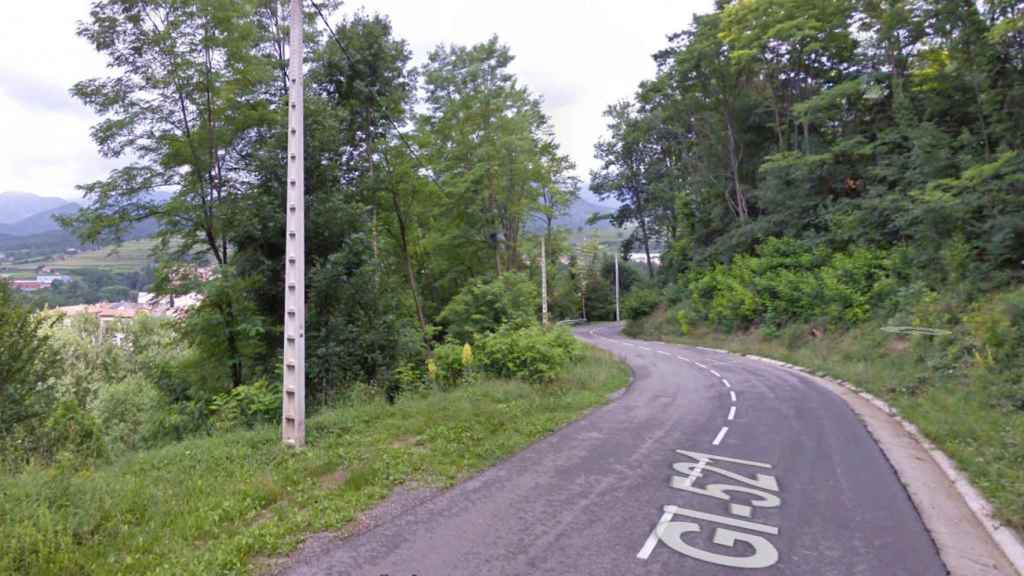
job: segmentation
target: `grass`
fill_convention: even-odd
[[[992,400],[996,395],[991,377],[976,372],[966,373],[931,366],[922,351],[932,344],[927,336],[898,336],[883,332],[878,324],[867,323],[849,331],[812,335],[809,325],[792,325],[773,335],[757,329],[728,335],[697,326],[684,336],[665,310],[660,311],[639,322],[632,322],[627,331],[631,336],[727,349],[734,352],[760,355],[789,362],[845,380],[893,405],[903,417],[917,425],[925,436],[951,457],[992,504],[999,520],[1019,530],[1024,529],[1024,412],[999,405]]]
[[[585,361],[577,362],[549,386],[532,386],[516,381],[485,380],[444,393],[436,392],[402,399],[392,407],[377,399],[348,403],[318,414],[307,423],[308,447],[298,452],[281,447],[276,426],[193,439],[159,449],[137,453],[96,469],[77,472],[55,468],[30,470],[16,476],[0,478],[0,574],[143,574],[204,575],[254,572],[256,559],[288,553],[309,533],[342,528],[406,481],[445,488],[495,463],[607,401],[609,394],[629,383],[629,369],[606,353],[587,347]],[[326,480],[342,471],[344,482]]]

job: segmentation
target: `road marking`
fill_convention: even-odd
[[[700,346],[696,346],[696,348],[702,350],[711,352],[722,353],[729,353],[726,351],[721,349],[705,347]]]
[[[651,349],[647,347],[643,346],[636,346],[639,348],[646,351],[651,351]]]
[[[730,504],[729,507],[730,513],[734,515],[749,518],[752,516],[752,507],[746,505],[736,504]]]
[[[723,378],[722,381],[724,385],[728,388],[732,387],[728,380]]]
[[[711,369],[710,368],[710,373],[716,377],[721,378],[721,374],[716,371],[717,370]]]
[[[663,355],[670,356],[671,354],[667,352],[659,350],[657,350],[658,353]]]
[[[648,538],[640,551],[637,555],[637,558],[645,560],[650,556],[658,541],[659,537],[658,531],[660,527],[672,521],[673,517],[673,513],[665,511],[659,521],[651,532]]]
[[[694,361],[693,363],[697,366],[703,369],[707,369],[708,368],[706,365],[702,364],[699,362]]]
[[[691,472],[684,481],[685,486],[692,486],[693,482],[698,478],[702,476],[702,472],[704,467],[708,464],[710,460],[706,458],[701,458],[698,462],[697,466],[693,468]]]
[[[778,528],[769,525],[726,517],[683,508],[672,505],[666,505],[664,508],[665,512],[672,512],[673,515],[678,515],[712,522],[741,528],[753,531],[774,535],[778,535]]]
[[[723,426],[714,440],[712,444],[715,446],[719,445],[724,438],[728,430],[728,426]]]
[[[734,391],[730,390],[730,397],[732,402],[735,403],[737,400],[736,395]]]
[[[736,409],[735,405],[734,405],[730,407],[730,410],[727,419],[728,420],[732,421],[734,419],[735,415]]]

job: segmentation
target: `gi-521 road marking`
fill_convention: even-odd
[[[646,560],[659,542],[686,556],[709,563],[736,568],[767,568],[777,563],[779,558],[778,550],[766,536],[778,536],[779,528],[749,519],[757,508],[774,508],[781,505],[781,499],[777,494],[779,488],[775,476],[757,472],[754,479],[731,471],[711,462],[727,463],[771,470],[771,464],[682,450],[675,451],[689,458],[694,462],[678,462],[672,465],[675,471],[686,476],[673,475],[669,484],[674,488],[728,502],[728,512],[731,517],[670,505],[663,506],[663,514],[638,554],[638,558]],[[739,541],[753,547],[753,553],[745,556],[732,556],[701,549],[686,542],[683,535],[702,532],[702,525],[715,524],[713,542],[717,545],[734,548]],[[710,483],[702,487],[694,486],[694,481],[704,476],[706,471],[740,483]],[[731,502],[733,493],[741,493],[753,497],[748,505]],[[683,517],[702,522],[676,521],[675,517]]]

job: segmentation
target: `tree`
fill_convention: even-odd
[[[50,404],[53,400],[52,390],[45,385],[48,378],[58,372],[57,356],[50,346],[50,339],[45,329],[55,318],[32,313],[28,308],[17,302],[16,296],[4,281],[0,281],[0,356],[3,360],[0,364],[0,438],[6,439],[9,433],[17,427],[47,414]]]
[[[280,118],[280,104],[285,85],[281,81],[281,34],[276,21],[277,11],[256,0],[229,1],[225,0],[100,0],[91,7],[90,19],[81,24],[77,32],[106,57],[116,76],[80,81],[71,92],[103,118],[91,133],[104,157],[131,159],[127,165],[112,171],[106,179],[79,186],[90,206],[62,222],[89,243],[105,236],[118,240],[133,224],[152,217],[160,223],[159,257],[170,262],[192,259],[197,249],[222,269],[228,266],[236,244],[237,214],[251,183],[259,176],[251,149]],[[246,322],[231,303],[220,309],[234,386],[242,384],[242,358],[236,338],[238,325]]]
[[[423,71],[427,112],[419,117],[417,127],[438,187],[432,201],[435,225],[430,242],[446,269],[477,275],[487,267],[482,255],[492,254],[496,274],[522,267],[520,240],[523,228],[532,214],[553,214],[575,196],[575,182],[566,176],[573,164],[559,154],[548,118],[542,111],[541,102],[518,83],[508,69],[513,57],[509,49],[495,37],[473,47],[440,47],[431,53]],[[458,285],[446,270],[441,288],[448,294]]]
[[[612,218],[612,223],[619,227],[636,222],[640,236],[640,241],[645,253],[649,277],[653,277],[654,271],[651,256],[651,241],[655,233],[651,207],[653,203],[648,171],[654,152],[633,105],[628,102],[621,102],[605,110],[605,115],[609,120],[610,137],[599,141],[595,146],[596,158],[601,161],[601,167],[591,173],[591,189],[602,200],[613,196],[620,204]]]

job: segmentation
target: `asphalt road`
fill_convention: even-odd
[[[749,359],[708,350],[626,339],[612,326],[578,328],[578,337],[622,356],[634,369],[635,381],[621,397],[490,470],[380,526],[346,540],[326,552],[292,565],[286,573],[387,576],[524,575],[700,575],[755,574],[801,576],[928,576],[948,574],[907,493],[880,449],[844,401],[801,375]]]

